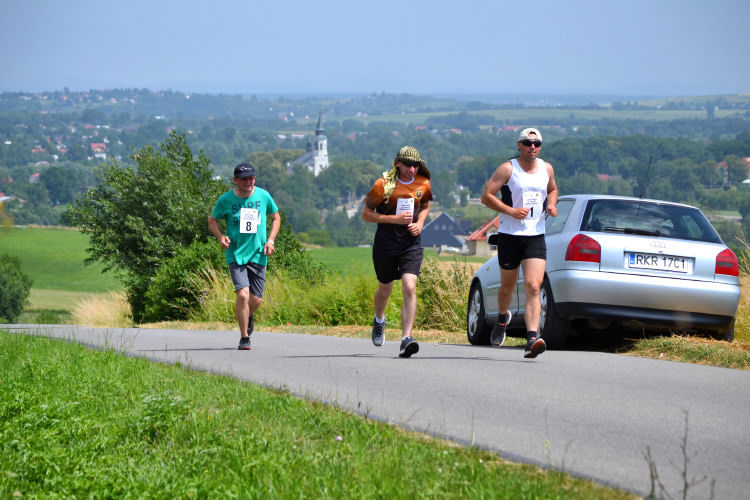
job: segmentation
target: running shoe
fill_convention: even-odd
[[[250,335],[253,333],[254,329],[254,315],[252,312],[249,317],[248,326],[248,335]]]
[[[376,346],[382,346],[384,342],[385,334],[385,320],[383,323],[379,323],[375,320],[373,320],[372,335],[371,333],[372,343]]]
[[[241,337],[238,347],[238,350],[251,350],[251,343],[249,335],[248,337]]]
[[[494,327],[491,333],[491,346],[502,346],[506,338],[506,329],[511,319],[512,315],[511,311],[507,311],[505,321],[503,322],[498,321]]]
[[[407,358],[419,351],[419,344],[411,337],[403,337],[400,346],[399,357]]]
[[[546,349],[546,344],[544,340],[540,337],[533,336],[528,338],[527,344],[525,348],[524,358],[534,358],[543,353]]]

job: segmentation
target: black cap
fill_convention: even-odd
[[[256,172],[254,168],[251,164],[247,163],[239,163],[234,169],[234,178],[241,179],[249,177],[256,177]]]

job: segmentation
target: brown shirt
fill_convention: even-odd
[[[384,202],[384,178],[382,177],[376,180],[365,201],[367,207],[381,214],[390,215],[396,214],[398,199],[409,198],[414,198],[414,206],[412,222],[416,221],[419,213],[425,203],[433,200],[429,179],[417,174],[411,183],[406,184],[398,180],[395,188],[388,201]],[[375,235],[373,251],[390,255],[397,255],[405,252],[413,248],[421,248],[421,235],[414,236],[409,233],[406,225],[396,224],[379,223]]]

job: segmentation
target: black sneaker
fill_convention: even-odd
[[[251,350],[251,343],[249,335],[248,337],[241,337],[238,347],[238,350]]]
[[[512,315],[511,311],[507,311],[507,319],[503,322],[498,321],[494,327],[491,333],[491,346],[501,346],[504,342],[506,338],[506,329],[511,319]]]
[[[247,328],[248,335],[251,335],[253,333],[254,329],[254,315],[252,312],[249,317],[248,326],[248,330]]]
[[[539,338],[533,336],[528,339],[525,351],[524,358],[534,358],[543,353],[546,349],[546,343],[541,337]]]
[[[372,335],[371,333],[372,343],[376,346],[382,346],[384,342],[385,324],[385,320],[383,323],[379,323],[375,320],[373,320]]]
[[[411,337],[403,337],[400,346],[399,357],[407,358],[419,351],[419,344]]]

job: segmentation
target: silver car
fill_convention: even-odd
[[[559,197],[558,216],[546,218],[547,265],[541,292],[541,316],[538,330],[550,348],[563,348],[570,332],[578,330],[603,330],[612,328],[661,329],[707,332],[720,339],[733,340],[735,316],[740,297],[738,260],[699,209],[688,205],[655,200],[605,195],[573,195]],[[491,257],[474,275],[470,287],[467,312],[467,333],[470,344],[488,345],[492,326],[498,318],[497,296],[500,285],[498,257]],[[525,295],[523,276],[521,270],[511,305],[512,319],[508,327],[508,335],[525,335],[524,313]]]

